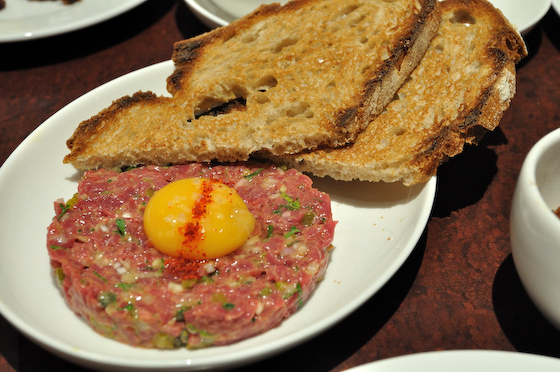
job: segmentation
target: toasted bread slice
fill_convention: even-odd
[[[263,5],[253,13],[226,26],[176,44],[173,56],[175,71],[168,79],[168,89],[174,97],[165,98],[143,93],[114,102],[113,106],[81,124],[67,143],[72,152],[63,161],[82,169],[119,166],[142,163],[173,163],[189,161],[225,161],[246,160],[254,152],[264,150],[277,155],[298,152],[323,146],[338,146],[350,143],[385,106],[422,57],[437,29],[441,15],[436,0],[295,0],[283,6],[277,4]],[[212,110],[225,105],[229,108],[217,115]]]
[[[514,26],[509,23],[498,10],[485,0],[448,0],[440,3],[442,19],[437,36],[433,39],[423,59],[380,116],[371,122],[366,130],[359,135],[355,143],[342,149],[330,149],[292,156],[283,156],[281,161],[301,170],[320,176],[330,176],[338,180],[401,181],[406,185],[411,185],[429,180],[445,158],[454,156],[462,152],[464,143],[474,143],[477,139],[477,129],[484,128],[482,132],[495,129],[515,93],[515,64],[527,54],[524,42]]]

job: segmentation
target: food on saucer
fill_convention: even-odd
[[[367,0],[296,0],[281,6],[277,4],[262,5],[254,12],[226,26],[175,44],[173,55],[175,70],[166,82],[172,97],[157,96],[149,92],[140,92],[117,100],[109,107],[90,119],[81,123],[67,144],[71,151],[63,160],[79,169],[108,168],[142,163],[163,165],[199,161],[233,161],[246,160],[257,151],[262,150],[278,155],[324,146],[339,146],[351,142],[385,106],[422,57],[439,24],[440,14],[437,0],[399,0],[389,1]]]
[[[82,0],[62,0],[63,4],[67,5],[75,3]],[[0,10],[1,10],[6,7],[6,3],[5,0],[0,0]],[[30,0],[33,1],[53,1],[51,0]]]
[[[361,179],[416,184],[432,176],[443,159],[461,152],[464,143],[476,142],[474,127],[494,130],[515,92],[515,65],[527,52],[519,33],[486,0],[455,1],[347,1],[295,0],[284,6],[265,5],[230,25],[176,44],[173,56],[175,70],[166,83],[172,98],[141,92],[121,98],[95,116],[81,123],[67,143],[70,152],[63,161],[86,171],[75,199],[57,203],[57,214],[49,231],[49,254],[71,308],[86,319],[100,333],[132,345],[147,347],[172,347],[182,345],[192,348],[233,343],[271,329],[295,311],[308,297],[325,270],[334,228],[328,196],[312,188],[309,179],[297,170],[230,162],[264,158],[337,179]],[[236,240],[225,245],[223,235],[206,239],[202,234],[213,227],[201,227],[198,206],[219,199],[226,199],[214,212],[200,212],[213,222],[229,207],[244,215],[244,204],[251,215],[232,219],[229,229],[242,233]],[[179,228],[168,221],[182,220]],[[120,173],[116,169],[140,166]]]
[[[74,312],[83,317],[94,330],[103,335],[134,346],[168,348],[183,346],[194,348],[233,343],[266,331],[277,326],[304,304],[325,272],[336,223],[332,220],[330,196],[313,188],[308,177],[296,171],[250,163],[219,165],[193,163],[167,167],[145,166],[123,171],[102,169],[85,173],[76,195],[66,202],[60,200],[55,203],[56,214],[48,230],[48,249],[52,266],[59,280],[65,298]],[[218,230],[229,212],[224,213],[233,204],[233,209],[248,209],[252,218],[245,215],[234,217],[248,235],[233,252],[216,257],[215,251],[222,249],[221,241],[228,237],[219,237],[203,247],[202,243],[210,233],[206,228]],[[153,224],[182,240],[178,255],[154,245],[145,224]],[[144,218],[150,203],[158,197],[163,198],[150,208],[162,209],[167,220],[176,220],[175,226],[161,227],[167,222]],[[187,193],[198,194],[191,215],[169,204],[166,200],[186,201],[181,197]],[[195,186],[172,188],[185,180],[195,180]],[[194,251],[203,259],[194,259],[188,254],[181,254],[181,250]]]
[[[438,167],[445,159],[461,153],[465,143],[475,143],[484,131],[495,129],[515,93],[516,63],[527,54],[524,42],[514,26],[509,23],[498,10],[485,0],[449,0],[440,2],[442,17],[438,32],[420,63],[400,89],[381,115],[372,121],[364,132],[359,135],[355,143],[339,149],[327,149],[294,155],[284,156],[275,160],[317,176],[330,176],[336,179],[395,182],[402,181],[406,186],[424,182],[435,175]]]

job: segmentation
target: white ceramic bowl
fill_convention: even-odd
[[[551,132],[536,143],[527,156],[523,164],[513,198],[511,214],[511,241],[513,258],[520,278],[530,297],[546,318],[560,329],[560,219],[552,212],[560,206],[560,128]]]

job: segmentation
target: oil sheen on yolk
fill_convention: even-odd
[[[144,225],[145,233],[156,249],[165,254],[175,257],[181,257],[192,260],[211,259],[227,255],[242,245],[247,239],[254,228],[255,220],[242,199],[235,190],[217,181],[201,178],[190,178],[172,182],[154,193],[145,210],[144,217]]]

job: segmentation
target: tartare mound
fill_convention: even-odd
[[[285,170],[270,165],[241,163],[229,165],[190,164],[166,167],[148,166],[122,171],[104,169],[86,172],[79,184],[77,193],[68,201],[55,201],[55,215],[48,229],[47,245],[52,267],[67,301],[73,311],[84,318],[93,329],[103,335],[130,345],[150,348],[201,347],[230,344],[259,334],[277,326],[304,304],[325,272],[336,223],[332,218],[330,199],[328,195],[313,188],[310,178],[294,170]],[[255,229],[244,245],[228,255],[212,260],[192,261],[165,255],[156,250],[145,235],[143,224],[143,212],[153,193],[172,181],[193,177],[215,179],[235,189],[256,219]]]

